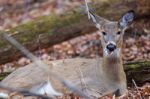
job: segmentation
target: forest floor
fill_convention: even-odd
[[[25,23],[34,19],[40,16],[53,14],[54,13],[58,14],[62,14],[69,10],[70,10],[82,4],[81,0],[30,0],[26,0],[26,3],[22,0],[0,0],[0,30],[6,30],[12,27],[14,27],[20,24]],[[95,32],[91,34],[88,34],[74,38],[70,40],[62,42],[62,43],[51,46],[48,48],[44,49],[39,46],[39,49],[33,53],[42,60],[49,60],[49,61],[53,60],[70,58],[77,57],[81,57],[94,58],[98,56],[101,57],[102,55],[102,49],[100,45],[100,42],[98,32]],[[147,60],[150,59],[150,35],[143,35],[139,37],[136,36],[136,33],[134,37],[129,37],[124,40],[125,42],[123,46],[123,58],[124,62],[129,61]],[[140,96],[144,97],[145,99],[149,99],[150,97],[150,84],[146,82],[143,86],[139,87],[133,86],[128,88],[129,90],[129,95],[125,98],[132,99],[141,99]],[[12,62],[4,64],[0,66],[0,71],[1,73],[6,72],[10,72],[14,70],[19,67],[24,66],[30,63],[31,61],[25,57],[21,57],[20,59],[16,60],[12,60]],[[72,94],[69,94],[60,99],[78,99],[80,98]],[[110,96],[105,96],[107,97],[103,97],[103,99],[111,99],[114,97]]]

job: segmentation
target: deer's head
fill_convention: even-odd
[[[110,21],[100,17],[101,16],[98,16],[90,12],[91,13],[89,13],[92,20],[95,24],[98,29],[99,29],[99,33],[101,36],[101,41],[103,49],[104,55],[105,56],[111,56],[111,54],[114,58],[114,54],[116,56],[120,52],[123,40],[123,36],[126,29],[133,20],[135,16],[134,11],[129,11],[123,15],[120,19],[119,21]]]

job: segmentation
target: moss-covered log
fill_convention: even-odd
[[[34,51],[40,47],[42,48],[50,46],[54,44],[59,43],[65,40],[81,35],[85,34],[83,33],[88,33],[95,30],[95,28],[88,20],[84,15],[78,12],[72,13],[74,12],[69,12],[64,15],[60,16],[54,15],[41,17],[31,22],[25,23],[27,24],[20,25],[17,27],[13,28],[6,32],[7,33],[11,34],[16,39],[24,45],[31,51]],[[21,53],[10,45],[4,40],[1,38],[0,39],[0,64],[11,61],[14,59],[16,59],[21,56]],[[4,31],[0,31],[0,34],[2,38],[2,36],[1,34],[5,32]]]
[[[54,44],[62,42],[62,41],[70,39],[77,36],[82,35],[86,33],[90,33],[96,30],[96,29],[93,24],[91,24],[86,15],[83,15],[81,9],[76,9],[73,11],[68,12],[63,15],[60,16],[56,15],[46,16],[38,18],[35,20],[31,22],[25,23],[27,24],[20,25],[14,28],[12,28],[8,31],[0,31],[0,35],[5,32],[8,33],[10,33],[16,39],[24,45],[31,51],[33,51],[40,47],[42,48],[50,46]],[[95,4],[94,6],[97,14],[101,15],[102,16],[111,20],[115,19],[119,19],[120,16],[125,12],[130,9],[135,9],[137,8],[132,5],[134,4],[135,6],[135,0],[131,0],[126,4],[120,4],[123,2],[120,0],[112,0],[108,1],[106,0],[105,3]],[[2,64],[16,59],[22,55],[21,53],[17,51],[17,50],[0,38],[0,64]]]
[[[133,85],[132,79],[134,79],[137,84],[140,85],[146,82],[150,82],[150,61],[138,61],[136,62],[131,62],[124,64],[125,69],[128,81],[129,86],[130,85]]]

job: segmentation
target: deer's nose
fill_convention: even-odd
[[[107,45],[106,48],[111,52],[115,50],[116,49],[116,45],[115,45],[111,43]]]

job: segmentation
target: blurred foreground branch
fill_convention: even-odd
[[[50,72],[49,66],[42,61],[40,60],[35,56],[31,53],[23,46],[12,37],[7,35],[5,32],[3,35],[4,39],[8,40],[7,41],[18,49],[26,56],[34,63],[42,69],[46,71],[47,73],[48,74],[55,79],[57,79],[59,81],[65,86],[73,92],[76,93],[81,96],[85,98],[86,99],[90,99],[89,96],[79,89],[73,84],[70,82],[66,80],[60,76],[51,71]]]

